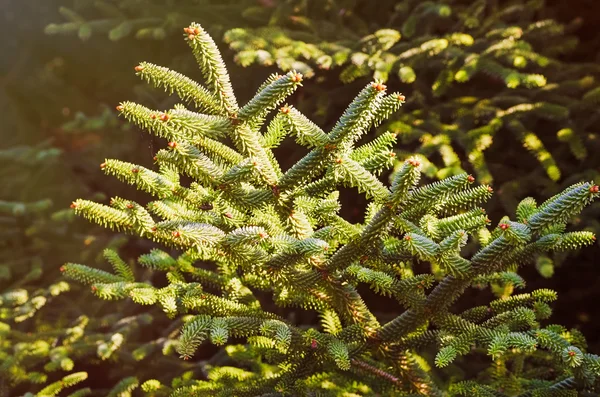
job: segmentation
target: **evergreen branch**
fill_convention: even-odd
[[[300,84],[302,80],[302,75],[293,71],[277,79],[266,86],[253,98],[238,111],[238,118],[244,122],[249,123],[253,123],[264,119],[265,116],[278,105],[282,103]]]
[[[185,37],[194,55],[209,86],[220,102],[220,105],[223,111],[230,115],[234,114],[238,111],[238,107],[236,99],[234,95],[229,76],[219,51],[213,40],[199,24],[193,23],[187,28]]]
[[[183,380],[172,390],[150,379],[141,388],[176,395],[289,393],[294,394],[319,393],[327,387],[327,393],[420,394],[442,396],[448,386],[453,394],[500,395],[496,390],[507,385],[541,393],[554,390],[551,382],[570,390],[597,379],[598,358],[585,352],[582,336],[558,326],[539,324],[550,316],[555,293],[544,289],[513,296],[513,287],[522,288],[525,282],[513,272],[522,264],[550,261],[549,251],[576,250],[595,241],[591,232],[566,232],[566,222],[599,196],[598,187],[588,182],[574,185],[539,206],[530,198],[517,205],[516,222],[504,216],[495,228],[487,228],[489,221],[479,205],[492,195],[489,186],[470,187],[475,178],[463,172],[452,140],[460,140],[478,172],[486,173],[482,155],[499,129],[525,122],[525,114],[556,120],[564,116],[562,108],[540,102],[530,106],[518,106],[512,94],[473,105],[493,121],[469,127],[465,138],[461,134],[462,124],[472,124],[473,112],[466,112],[455,125],[411,114],[394,128],[404,143],[421,136],[426,154],[441,154],[445,169],[433,169],[423,156],[406,158],[392,175],[389,189],[375,175],[390,165],[397,133],[387,133],[355,149],[369,128],[382,122],[405,101],[399,94],[385,95],[386,86],[376,81],[360,91],[328,135],[292,106],[283,106],[262,135],[260,130],[269,112],[281,104],[300,84],[301,76],[293,71],[284,76],[272,75],[245,106],[239,108],[217,47],[204,31],[194,24],[184,30],[210,88],[190,94],[195,82],[147,63],[138,71],[156,85],[194,100],[212,102],[214,115],[202,115],[180,107],[160,113],[126,101],[118,109],[131,121],[170,142],[156,154],[159,172],[115,160],[106,160],[104,171],[157,197],[145,208],[132,200],[113,198],[110,207],[84,200],[73,202],[74,211],[96,222],[186,250],[177,258],[155,249],[137,261],[155,273],[164,273],[166,281],[160,286],[135,281],[135,272],[113,250],[105,253],[116,274],[69,263],[62,268],[67,276],[91,285],[96,296],[113,300],[129,298],[135,303],[161,309],[170,320],[179,316],[184,324],[178,341],[171,335],[160,342],[149,342],[135,351],[139,358],[158,345],[166,355],[175,349],[188,360],[205,341],[228,347],[222,351],[235,366],[201,364],[206,380]],[[516,73],[494,60],[515,50],[526,60],[544,62],[526,47],[499,34],[480,56],[455,47],[470,44],[468,34],[423,40],[417,45],[396,44],[399,32],[382,30],[373,34],[345,73],[346,78],[358,77],[393,45],[403,49],[397,60],[405,81],[417,72],[404,62],[441,56],[439,60],[453,58],[436,92],[446,90],[452,79],[465,81],[482,72],[501,77],[508,86],[542,84],[532,73]],[[437,374],[446,374],[446,367],[466,365],[457,358],[474,352],[484,352],[494,360],[482,381],[440,383]],[[342,219],[338,184],[354,187],[371,199],[361,224]],[[320,312],[324,332],[295,324],[262,307],[268,295],[277,306]],[[362,295],[361,283],[406,307],[406,311],[381,326],[379,311],[372,311]],[[311,151],[284,173],[271,149],[278,146],[289,132]],[[452,307],[468,288],[489,286],[498,299],[454,314]],[[112,358],[126,343],[126,333],[115,324],[113,339],[101,341],[97,351],[102,359]],[[27,317],[38,309],[40,299],[28,305],[28,295],[18,291],[0,296],[0,304],[16,305]],[[424,14],[449,12],[441,5],[423,3],[409,14],[404,33],[409,37]],[[524,372],[525,360],[535,369],[559,369],[542,382],[528,380],[537,376]],[[138,384],[137,378],[125,377],[109,393],[130,393]],[[434,172],[451,177],[418,187],[422,169],[429,176]],[[448,100],[448,112],[458,112],[470,98]],[[233,345],[232,338],[246,337],[247,345]],[[188,175],[194,181],[184,187],[181,175]],[[448,133],[443,138],[424,132],[430,130]],[[437,366],[436,376],[430,375],[429,362]],[[50,293],[65,291],[65,286],[55,286]],[[568,374],[575,383],[559,383]],[[369,56],[369,45],[381,49]],[[382,77],[393,68],[377,70]],[[507,29],[515,38],[523,33]],[[368,379],[355,387],[355,379]],[[170,333],[181,324],[174,321]],[[422,262],[432,270],[423,272]]]
[[[223,115],[223,110],[219,105],[218,100],[205,88],[191,79],[181,74],[164,67],[161,67],[148,62],[141,62],[135,69],[138,75],[149,83],[156,87],[162,87],[170,94],[176,93],[182,100],[193,102],[196,107],[211,114],[219,114]]]

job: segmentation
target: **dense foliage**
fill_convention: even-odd
[[[390,127],[400,133],[405,144],[420,139],[420,151],[429,159],[437,151],[443,161],[440,167],[429,165],[428,174],[443,177],[462,172],[461,159],[453,148],[466,154],[466,158],[482,180],[492,182],[492,176],[483,156],[496,135],[512,132],[540,162],[551,180],[555,181],[561,178],[560,167],[543,143],[549,141],[548,133],[535,130],[545,126],[542,120],[553,121],[552,134],[568,147],[575,159],[582,160],[587,157],[587,149],[598,115],[595,109],[599,93],[597,65],[571,64],[560,61],[560,57],[574,48],[577,42],[568,32],[573,27],[565,27],[552,20],[538,18],[544,6],[544,1],[517,2],[422,1],[383,2],[375,9],[368,10],[365,5],[339,9],[339,18],[331,18],[338,9],[327,2],[308,2],[302,10],[295,9],[289,19],[297,23],[249,29],[239,28],[228,31],[224,38],[236,52],[239,64],[261,63],[266,66],[275,63],[284,70],[293,68],[314,74],[311,64],[323,69],[341,68],[340,78],[345,84],[369,75],[381,80],[397,79],[414,93],[408,104],[412,109]]]
[[[546,1],[408,1],[325,0],[172,1],[168,0],[57,0],[65,22],[49,24],[46,34],[78,34],[81,44],[66,37],[40,38],[19,45],[15,28],[7,35],[0,102],[5,110],[4,136],[0,148],[3,186],[0,202],[0,396],[43,395],[85,396],[260,394],[372,395],[407,394],[519,395],[594,394],[598,365],[579,331],[547,324],[556,287],[560,297],[552,321],[572,324],[575,317],[593,327],[597,319],[585,316],[598,293],[594,282],[578,282],[594,274],[594,253],[600,246],[591,233],[600,230],[596,185],[581,180],[598,180],[598,65],[580,60],[595,60],[593,39],[578,47],[575,35],[582,18],[563,25],[555,21],[582,12]],[[194,18],[215,37],[224,37],[241,66],[259,65],[293,71],[278,79],[300,78],[290,86],[262,90],[275,81],[272,75],[246,107],[242,105],[270,70],[252,66],[231,75],[237,92],[220,93],[217,76],[227,76],[205,31],[195,24],[184,33],[202,67],[216,67],[204,86],[169,69],[194,77],[196,65],[174,38]],[[502,236],[509,244],[493,268],[483,268],[477,254]],[[407,169],[415,179],[380,230],[371,223],[386,220],[385,210]],[[118,235],[85,223],[64,207],[77,196],[76,211],[101,222],[117,215]],[[538,231],[528,223],[533,210],[543,213],[558,200],[562,209],[551,213],[553,226]],[[136,73],[152,84],[133,85],[131,74],[118,72],[138,61],[146,53],[153,63],[140,63]],[[262,107],[281,100],[300,83],[305,85],[277,114],[267,114]],[[357,120],[340,147],[329,141],[349,120],[352,111]],[[396,340],[381,340],[379,333],[395,321],[403,327]],[[97,164],[105,153],[127,161],[107,160],[102,169],[134,188],[97,173]],[[37,22],[20,12],[20,30],[28,39]],[[556,264],[565,264],[555,279],[541,280],[530,270],[516,271],[531,262],[543,277],[552,277]],[[116,110],[97,106],[122,97],[124,90],[132,100]],[[480,206],[484,204],[497,227],[486,231]],[[467,234],[449,245],[447,239],[461,228]],[[282,186],[289,171],[305,175]],[[163,147],[166,137],[170,144],[151,161],[155,147]],[[407,98],[386,94],[387,89],[407,92]],[[102,191],[120,195],[108,205]],[[356,101],[338,118],[357,91]],[[595,332],[584,332],[597,345]],[[32,122],[24,129],[15,120]]]
[[[594,62],[568,61],[580,49],[573,33],[581,24],[583,18],[576,18],[567,25],[559,24],[560,7],[550,7],[547,1],[463,1],[379,1],[376,8],[367,0],[335,1],[308,0],[300,2],[277,0],[220,3],[206,0],[181,9],[163,0],[146,0],[144,8],[136,1],[124,1],[110,7],[104,2],[75,2],[74,7],[61,9],[68,23],[48,25],[47,33],[106,32],[114,40],[128,37],[120,31],[138,38],[164,39],[179,26],[184,15],[193,15],[215,35],[225,31],[224,39],[236,53],[235,60],[242,66],[257,64],[298,71],[306,77],[314,76],[321,80],[335,72],[343,84],[356,83],[347,89],[331,82],[321,86],[308,84],[306,96],[297,107],[331,126],[348,98],[372,77],[410,94],[404,112],[387,121],[378,132],[391,131],[398,134],[401,145],[396,150],[398,167],[407,158],[417,154],[425,175],[437,179],[472,171],[481,182],[494,184],[499,196],[489,208],[494,215],[514,211],[521,197],[528,195],[544,200],[578,180],[595,180],[599,178],[600,160],[594,155],[600,148],[596,126],[599,121],[598,103],[600,68]],[[541,259],[538,269],[547,278],[565,259],[563,254]],[[600,213],[600,203],[585,212],[585,228],[598,233],[600,226],[596,219]],[[95,6],[98,16],[90,12]],[[148,32],[161,31],[157,36]],[[592,53],[586,59],[595,60]]]
[[[214,42],[199,25],[193,24],[184,31],[206,81],[205,87],[178,73],[147,62],[135,67],[138,76],[177,95],[202,114],[179,105],[168,111],[155,110],[127,101],[117,107],[128,120],[169,142],[155,155],[158,171],[117,160],[105,160],[102,170],[156,197],[146,205],[115,196],[108,205],[80,199],[72,204],[76,212],[98,223],[182,249],[178,257],[157,249],[138,258],[141,265],[166,274],[166,286],[135,278],[130,267],[113,257],[114,274],[72,263],[61,268],[67,276],[91,285],[95,294],[104,299],[130,299],[139,304],[160,306],[168,317],[185,321],[176,348],[182,357],[189,360],[206,339],[223,346],[232,338],[244,337],[248,344],[227,346],[228,366],[205,366],[206,379],[191,378],[173,390],[155,379],[146,381],[141,388],[183,395],[242,395],[323,393],[330,396],[345,393],[403,395],[407,393],[468,395],[546,393],[556,390],[594,390],[599,375],[599,357],[585,352],[585,343],[580,334],[556,325],[541,325],[550,315],[555,293],[545,289],[512,296],[512,290],[525,284],[515,272],[519,266],[532,262],[538,253],[577,249],[596,240],[590,232],[565,232],[566,222],[598,196],[598,186],[579,182],[539,206],[531,197],[520,202],[514,219],[506,217],[490,231],[486,214],[479,206],[493,192],[488,185],[472,186],[474,177],[462,173],[436,183],[419,185],[421,163],[414,157],[405,161],[388,188],[375,176],[391,166],[395,134],[388,133],[357,147],[358,140],[399,108],[406,98],[399,93],[386,94],[386,86],[380,82],[369,83],[348,107],[332,130],[326,133],[290,105],[284,105],[268,123],[268,115],[302,84],[302,74],[292,71],[283,76],[272,75],[245,106],[238,106],[228,75]],[[339,216],[338,186],[354,187],[372,199],[362,224],[351,224]],[[449,309],[468,287],[489,285],[499,297],[485,305],[454,313]],[[365,283],[376,293],[390,297],[405,308],[401,315],[390,318],[374,313],[357,289]],[[286,171],[281,170],[273,151],[288,134],[310,152]],[[292,320],[295,307],[318,312],[322,322],[318,328]],[[468,354],[489,356],[487,369],[478,373],[459,357]],[[292,308],[284,317],[267,308],[264,292],[270,292],[274,305]]]
[[[28,391],[39,391],[38,396],[54,396],[89,377],[87,373],[77,369],[84,365],[93,365],[102,373],[102,362],[114,361],[119,354],[139,357],[151,354],[152,350],[168,344],[170,332],[176,335],[166,327],[164,333],[152,340],[149,332],[154,312],[136,313],[130,305],[108,306],[99,302],[94,305],[82,305],[78,297],[86,297],[78,283],[72,284],[60,277],[57,266],[68,259],[95,263],[103,248],[110,247],[115,249],[123,247],[127,240],[124,236],[113,236],[102,233],[76,218],[71,210],[55,203],[66,194],[81,194],[82,188],[61,183],[64,176],[55,170],[62,167],[58,161],[64,153],[45,142],[37,146],[14,146],[0,152],[0,160],[3,184],[7,191],[0,202],[0,220],[2,227],[0,242],[0,359],[0,396],[19,396]],[[93,388],[101,395],[116,395],[134,382],[143,372],[121,359],[119,369],[102,377],[113,384]],[[85,387],[75,396],[82,396],[91,391],[92,387]],[[175,361],[170,367],[179,369],[183,366]],[[102,194],[90,198],[103,199]],[[110,258],[111,249],[107,249],[106,254]]]

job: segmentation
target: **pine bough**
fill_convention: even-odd
[[[114,259],[115,274],[76,264],[67,264],[61,269],[66,276],[90,285],[95,294],[104,299],[130,299],[141,305],[159,305],[168,317],[184,319],[177,350],[183,359],[191,359],[205,340],[224,347],[229,358],[225,365],[204,368],[206,376],[168,386],[153,378],[140,386],[149,394],[178,396],[337,395],[549,395],[596,390],[600,373],[599,357],[586,352],[583,336],[558,325],[541,325],[552,314],[549,304],[557,298],[552,290],[540,290],[511,295],[525,284],[515,270],[549,251],[578,249],[596,240],[591,232],[565,231],[567,221],[598,196],[598,185],[578,183],[539,205],[530,197],[521,202],[513,218],[505,217],[494,228],[480,205],[492,195],[490,186],[475,186],[473,177],[464,173],[430,184],[419,184],[421,163],[413,157],[391,176],[391,186],[381,182],[377,175],[392,165],[395,134],[387,133],[357,148],[358,139],[402,106],[404,95],[389,93],[381,82],[369,83],[355,98],[330,132],[325,132],[284,100],[302,84],[302,74],[271,75],[247,104],[239,106],[216,44],[199,25],[191,24],[184,34],[205,78],[205,86],[166,68],[143,62],[135,68],[140,77],[177,95],[196,110],[179,105],[163,112],[125,101],[117,109],[131,122],[169,142],[155,155],[156,170],[109,158],[100,166],[105,172],[152,195],[156,199],[145,205],[115,196],[108,205],[78,199],[71,205],[79,215],[111,228],[144,237],[179,250],[179,256],[157,249],[139,258],[140,265],[166,274],[166,287],[137,281],[131,268]],[[351,224],[339,215],[339,186],[354,187],[371,199],[363,224]],[[273,151],[289,134],[310,151],[287,171],[281,169]],[[405,308],[401,315],[389,319],[370,308],[359,292],[362,284]],[[466,290],[490,286],[498,298],[485,305],[465,308],[455,303]],[[297,307],[318,312],[320,325],[305,325],[266,308],[275,304],[291,312]],[[247,345],[228,344],[229,338],[245,338]]]

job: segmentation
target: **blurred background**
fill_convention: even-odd
[[[381,128],[399,132],[398,159],[415,152],[423,157],[430,181],[466,170],[494,187],[496,193],[488,208],[492,222],[514,210],[518,199],[530,196],[542,200],[575,181],[595,179],[599,183],[600,77],[600,5],[594,0],[476,1],[381,1],[339,0],[251,0],[229,1],[189,0],[0,0],[0,208],[0,293],[17,289],[28,290],[20,316],[2,309],[0,321],[17,317],[24,331],[35,332],[54,326],[65,326],[80,316],[108,311],[100,307],[88,312],[76,303],[92,300],[90,294],[72,285],[62,301],[47,289],[60,281],[59,266],[68,261],[106,267],[99,254],[107,247],[118,249],[123,258],[134,259],[153,246],[149,243],[107,231],[74,217],[68,206],[76,197],[107,201],[110,196],[135,197],[141,193],[102,174],[98,165],[109,157],[148,166],[161,143],[117,118],[114,108],[122,100],[132,100],[162,109],[177,101],[141,83],[132,70],[142,60],[170,67],[196,79],[196,65],[181,37],[181,29],[193,21],[203,24],[221,48],[240,102],[249,99],[266,76],[277,70],[297,69],[310,78],[291,102],[317,123],[329,128],[363,84],[375,77],[407,95],[407,104],[392,121]],[[600,318],[595,305],[600,301],[600,242],[574,256],[539,257],[537,265],[520,271],[528,283],[527,289],[550,288],[559,292],[552,321],[581,330],[588,339],[592,353],[600,354]],[[342,197],[344,216],[360,222],[366,200],[348,190]],[[600,208],[595,204],[572,226],[600,232]],[[287,168],[303,155],[293,144],[282,148]],[[48,296],[45,305],[30,305],[30,297]]]

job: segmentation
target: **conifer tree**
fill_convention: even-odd
[[[155,249],[137,259],[140,265],[165,276],[161,282],[140,279],[115,255],[111,255],[114,273],[68,262],[62,269],[65,276],[89,285],[98,297],[109,300],[130,300],[141,305],[160,307],[167,318],[184,322],[175,348],[183,359],[191,360],[204,342],[224,347],[227,359],[217,366],[195,363],[205,375],[167,384],[156,379],[140,379],[142,391],[174,396],[338,395],[547,395],[597,390],[600,373],[600,358],[586,351],[584,337],[557,325],[546,325],[556,293],[545,289],[512,295],[526,284],[516,271],[543,252],[577,250],[596,240],[592,232],[566,231],[567,222],[600,195],[596,184],[581,181],[539,205],[533,198],[522,199],[513,218],[506,216],[493,228],[481,205],[492,195],[492,189],[464,172],[431,184],[419,184],[422,164],[417,157],[407,158],[386,185],[377,176],[392,166],[396,133],[385,133],[365,144],[360,139],[400,108],[406,98],[378,81],[367,83],[329,132],[325,132],[285,100],[302,84],[303,76],[296,71],[270,77],[247,104],[239,105],[217,46],[200,25],[193,23],[183,31],[204,78],[204,85],[167,68],[144,62],[134,68],[142,79],[177,96],[185,103],[168,110],[151,109],[132,102],[122,102],[117,109],[130,122],[165,140],[166,146],[156,154],[154,169],[110,158],[100,165],[102,171],[155,197],[147,205],[115,196],[108,205],[79,198],[71,204],[77,214],[110,228],[145,237],[172,249]],[[352,224],[340,216],[339,187],[353,187],[370,199],[363,223]],[[274,150],[289,135],[310,151],[288,170],[281,169]],[[457,311],[456,300],[471,288],[489,286],[497,296],[491,302]],[[362,285],[403,307],[402,314],[390,318],[369,304]],[[284,307],[289,315],[302,308],[319,314],[320,325],[304,324],[274,307]],[[477,356],[482,366],[464,358]]]
[[[516,0],[466,2],[461,0],[424,2],[381,0],[375,8],[367,0],[334,2],[310,0],[299,3],[283,0],[216,4],[212,2],[175,8],[162,0],[148,0],[142,4],[136,1],[123,1],[111,8],[103,2],[81,2],[61,11],[69,23],[49,25],[47,33],[83,32],[82,39],[92,32],[107,32],[109,37],[116,39],[135,34],[139,38],[165,39],[187,15],[199,15],[212,33],[236,26],[224,34],[240,65],[260,64],[298,71],[308,77],[318,73],[319,78],[331,75],[317,69],[335,69],[344,83],[356,82],[349,88],[328,85],[324,90],[309,84],[303,103],[297,103],[298,108],[320,116],[326,123],[334,121],[338,107],[345,107],[344,98],[369,77],[388,81],[391,85],[411,92],[405,111],[389,120],[378,130],[396,132],[403,147],[397,153],[396,167],[413,154],[419,156],[425,176],[439,179],[472,170],[480,182],[493,183],[498,193],[499,211],[514,212],[520,198],[529,195],[544,200],[578,180],[599,179],[600,164],[597,157],[589,154],[600,150],[596,129],[599,114],[597,110],[600,70],[594,63],[566,62],[577,48],[577,38],[571,34],[582,23],[580,18],[565,26],[555,21],[558,8],[539,0],[524,3]],[[539,261],[538,270],[549,278],[567,256],[554,254]],[[600,204],[595,204],[583,216],[585,229],[599,233],[600,224],[594,221],[600,213]],[[98,15],[89,12],[95,7]]]

